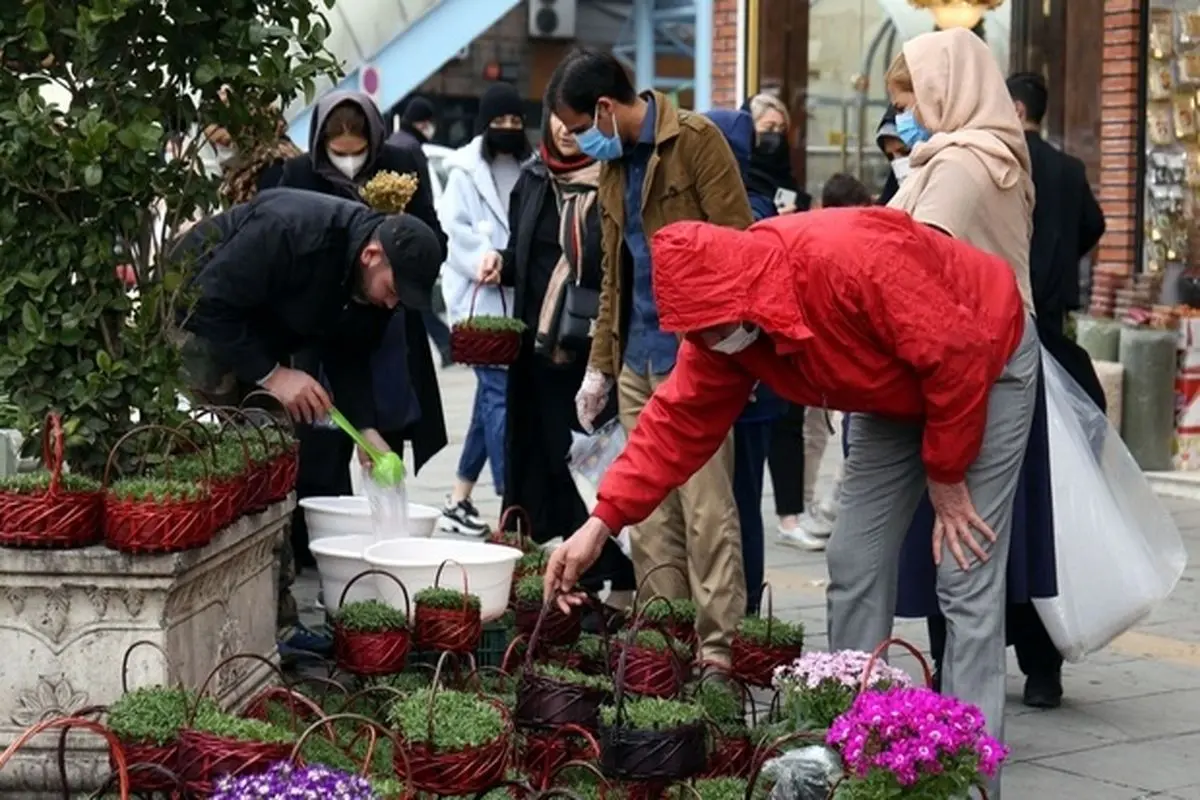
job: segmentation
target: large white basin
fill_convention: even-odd
[[[300,500],[299,504],[304,510],[310,543],[319,539],[338,536],[357,535],[374,536],[368,498],[360,496],[342,496],[338,497],[313,497]],[[431,506],[409,503],[407,511],[408,519],[408,537],[427,538],[432,536],[441,511]]]
[[[373,535],[354,535],[350,536],[330,536],[310,541],[310,548],[316,560],[323,592],[323,603],[329,612],[336,612],[340,606],[339,600],[349,581],[359,574],[371,568],[364,558],[364,550],[377,542]],[[350,602],[377,599],[376,576],[364,576],[352,585],[345,601]],[[403,609],[402,600],[397,607]]]
[[[466,571],[468,592],[480,598],[483,621],[501,618],[507,607],[515,564],[523,554],[517,549],[494,544],[434,539],[393,539],[371,545],[365,552],[365,560],[371,566],[392,574],[403,583],[410,597],[434,584],[438,568],[446,559],[461,564]],[[403,602],[396,583],[376,574],[374,579],[379,598],[391,605],[403,608]],[[439,586],[461,590],[463,585],[463,570],[451,562],[443,571]]]

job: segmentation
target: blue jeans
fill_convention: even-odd
[[[504,494],[507,373],[505,369],[490,367],[475,367],[477,383],[471,419],[457,469],[457,477],[461,480],[473,483],[477,481],[486,462],[490,462],[495,489],[500,496]]]
[[[764,526],[761,507],[763,490],[764,470],[771,439],[772,421],[737,422],[734,431],[734,459],[733,490],[741,526],[741,541],[747,593],[747,614],[757,614],[760,605],[765,566],[764,543]]]

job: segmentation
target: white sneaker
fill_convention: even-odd
[[[781,544],[809,551],[823,551],[826,547],[826,540],[814,535],[807,530],[803,524],[797,524],[794,528],[790,529],[779,528],[778,537]]]
[[[811,513],[805,511],[797,525],[813,536],[826,539],[832,534],[835,517],[827,513],[824,505],[817,505]]]
[[[456,503],[448,497],[438,524],[440,531],[482,538],[490,532],[488,525],[481,519],[478,512],[468,498]]]

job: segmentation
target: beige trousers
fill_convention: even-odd
[[[811,406],[805,408],[803,428],[804,455],[803,496],[805,510],[812,514],[816,484],[820,473],[821,464],[830,436],[830,415],[825,409]]]
[[[657,595],[672,599],[691,598],[697,606],[697,627],[701,659],[729,665],[731,639],[747,608],[739,522],[732,488],[733,444],[731,433],[714,457],[677,490],[670,493],[650,517],[635,527],[631,537],[632,558],[639,586],[652,568],[664,564],[674,564],[680,569],[662,568],[650,574],[639,602]],[[640,376],[623,368],[618,383],[619,418],[626,431],[631,431],[653,392],[668,376]]]

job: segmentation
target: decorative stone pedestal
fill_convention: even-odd
[[[6,747],[30,725],[91,707],[110,704],[122,695],[122,659],[130,646],[144,639],[161,647],[167,658],[151,646],[139,646],[129,658],[128,687],[182,683],[197,689],[219,662],[236,653],[255,653],[276,662],[276,553],[294,505],[293,496],[259,514],[246,516],[221,532],[207,548],[163,556],[129,556],[99,546],[80,550],[42,551],[0,549],[0,748]],[[31,741],[0,772],[0,797],[64,796],[55,753],[60,734],[54,731]],[[110,772],[106,744],[99,736],[79,731],[68,736],[67,776],[72,792],[96,788]],[[236,706],[272,678],[271,669],[253,659],[238,659],[215,675],[208,691],[228,707]]]

